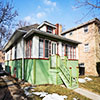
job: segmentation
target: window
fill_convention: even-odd
[[[52,33],[53,33],[53,28],[49,26],[47,26],[47,32]]]
[[[89,52],[89,44],[85,44],[84,46],[84,50],[85,52]]]
[[[99,44],[99,50],[100,48],[100,42]]]
[[[49,43],[48,40],[45,40],[45,57],[48,57],[49,51],[48,47]]]
[[[67,54],[69,60],[70,58],[70,46],[68,46],[68,51]]]
[[[66,44],[66,48],[65,53],[68,57],[68,59],[76,59],[76,47],[68,46]]]
[[[76,57],[76,48],[74,46],[73,51],[73,59],[77,58]]]
[[[43,58],[43,40],[41,39],[39,39],[39,58]]]
[[[69,33],[70,37],[73,33],[71,32]]]
[[[26,57],[31,58],[32,48],[32,39],[28,40],[26,42]]]
[[[100,27],[98,27],[98,31],[100,35]]]
[[[62,56],[66,55],[65,54],[65,46],[66,45],[62,44]]]
[[[10,54],[10,60],[12,60],[12,49],[11,47]]]
[[[48,58],[49,54],[49,41],[47,40],[39,39],[39,58],[44,58],[44,57]]]
[[[84,28],[84,32],[88,32],[88,26],[85,26]]]
[[[52,53],[53,55],[56,54],[56,43],[54,41],[52,44]]]
[[[65,53],[67,57],[68,55],[68,48],[66,44],[65,46]]]
[[[15,60],[17,57],[17,44],[15,47]]]

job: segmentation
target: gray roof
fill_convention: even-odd
[[[46,32],[42,31],[38,29],[37,30],[38,24],[33,24],[35,25],[32,25],[24,27],[17,29],[11,37],[8,42],[4,47],[4,49],[3,47],[4,51],[8,49],[10,48],[8,47],[10,47],[15,43],[16,43],[17,40],[18,42],[19,37],[22,37],[26,39],[27,38],[32,35],[39,35],[43,36],[48,37],[51,39],[53,39],[61,41],[69,42],[75,44],[79,44],[80,42],[69,39],[62,36],[60,36]]]
[[[23,30],[16,30],[7,43],[7,45],[6,43],[3,49],[4,51],[8,49],[10,47],[17,41],[18,41],[19,37],[21,37],[27,32]]]
[[[100,20],[96,18],[93,19],[89,21],[84,23],[72,28],[61,33],[62,35],[70,32],[80,28],[85,26],[94,22],[98,24],[100,24]]]
[[[35,24],[27,26],[20,28],[19,29],[19,30],[23,30],[28,31],[32,29],[32,28],[36,29],[39,25],[40,24]]]
[[[25,39],[32,35],[39,35],[51,38],[52,39],[56,39],[56,40],[69,42],[75,44],[80,44],[82,42],[80,42],[66,38],[62,36],[60,36],[46,32],[42,31],[38,29],[32,29],[31,31],[27,32],[28,33],[24,35],[24,37]]]

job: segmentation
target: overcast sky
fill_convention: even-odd
[[[93,17],[92,16],[88,16],[84,18],[81,22],[77,23],[76,22],[81,19],[87,10],[88,9],[83,8],[75,9],[75,0],[13,0],[13,4],[15,8],[18,12],[19,16],[17,17],[17,21],[20,20],[24,20],[30,22],[32,24],[37,23],[41,24],[40,23],[44,21],[48,21],[54,24],[59,23],[63,25],[64,27],[65,25],[65,29],[68,29],[73,27],[83,22],[85,22],[91,19],[93,19]]]

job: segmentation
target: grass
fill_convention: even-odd
[[[73,100],[73,98],[77,98],[77,100],[90,100],[90,99],[83,96],[75,92],[74,91],[67,88],[63,87],[59,85],[40,85],[42,86],[37,86],[35,89],[35,91],[42,92],[46,92],[52,94],[52,93],[56,93],[60,95],[64,95],[68,96],[68,98],[64,100]]]
[[[93,81],[89,81],[85,83],[81,83],[78,85],[82,88],[84,88],[96,93],[100,95],[100,77],[92,76],[88,76],[93,79],[91,80]],[[83,78],[84,78],[84,76],[80,77]]]

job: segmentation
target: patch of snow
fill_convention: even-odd
[[[25,92],[26,96],[38,95],[36,96],[45,97],[41,100],[63,100],[68,97],[66,96],[62,96],[55,93],[51,94],[49,94],[45,92],[34,92],[31,90],[34,90],[34,88],[27,86],[29,87],[25,87],[24,90],[24,94]],[[29,91],[28,93],[29,89],[32,91],[31,94]]]
[[[92,79],[88,77],[84,77],[86,78],[80,78],[78,79],[79,83],[84,83],[88,81],[92,81]]]
[[[40,97],[44,97],[49,93],[43,92],[31,92],[36,95],[40,95]]]
[[[34,89],[31,89],[31,91],[34,91]]]
[[[92,79],[88,77],[83,78],[88,81],[92,81]]]
[[[32,94],[27,91],[26,91],[24,92],[26,96],[30,96]]]
[[[78,79],[79,83],[85,83],[87,81],[84,79],[80,78]]]
[[[61,96],[55,93],[51,94],[49,94],[45,96],[42,100],[65,100],[63,99],[68,97],[66,96]]]
[[[73,100],[78,100],[75,98],[73,98]]]
[[[27,87],[25,87],[24,90],[27,90],[31,87],[29,86]]]

